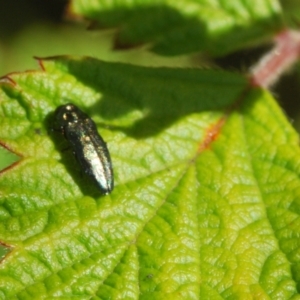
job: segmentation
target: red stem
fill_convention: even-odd
[[[275,45],[272,50],[262,57],[260,61],[250,70],[251,82],[254,86],[260,86],[258,87],[268,88],[278,80],[283,73],[287,70],[299,59],[300,55],[300,31],[286,30],[276,36],[275,41]]]

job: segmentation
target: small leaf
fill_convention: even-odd
[[[227,72],[193,69],[149,68],[77,58],[54,58],[40,61],[43,71],[29,72],[11,75],[0,86],[0,141],[21,155],[23,159],[0,175],[0,241],[12,250],[0,263],[0,299],[7,299],[163,299],[295,299],[299,297],[297,289],[299,282],[299,225],[300,173],[298,137],[269,93],[249,86],[245,77]],[[70,101],[79,106],[93,118],[111,153],[115,174],[115,189],[110,195],[102,196],[90,180],[80,173],[80,169],[71,152],[64,149],[64,138],[58,133],[51,131],[51,115],[57,106]]]
[[[101,28],[117,27],[118,31],[115,43],[115,48],[128,48],[143,44],[150,44],[152,51],[164,55],[175,55],[201,51],[214,55],[224,55],[242,48],[257,44],[272,38],[276,32],[284,28],[283,19],[280,4],[275,0],[252,1],[252,0],[243,1],[239,0],[223,1],[165,1],[111,1],[107,2],[99,1],[74,0],[70,3],[69,16],[82,16],[93,21]]]

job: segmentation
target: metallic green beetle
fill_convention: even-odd
[[[83,112],[76,106],[74,104],[68,103],[68,104],[60,106],[55,110],[55,120],[56,124],[62,132],[64,136],[71,146],[72,149],[84,172],[94,179],[101,191],[105,194],[110,194],[114,187],[114,180],[112,164],[109,152],[106,144],[98,132],[94,121]]]

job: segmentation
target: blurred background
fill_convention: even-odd
[[[199,54],[171,57],[159,56],[147,51],[143,47],[134,49],[119,51],[111,51],[115,30],[94,31],[86,30],[88,23],[76,23],[68,21],[64,18],[67,2],[66,0],[8,0],[10,1],[0,0],[0,77],[11,72],[22,71],[39,68],[37,63],[33,58],[34,56],[41,57],[59,55],[77,55],[92,56],[103,60],[127,62],[140,65],[153,66],[192,67],[209,67],[226,69],[235,72],[245,73],[272,45],[264,45],[258,48],[237,52],[227,56],[215,59],[205,57]],[[280,81],[273,87],[271,91],[295,128],[300,132],[300,63],[283,76]]]

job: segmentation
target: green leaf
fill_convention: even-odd
[[[293,27],[297,29],[300,19],[300,5],[299,1],[295,0],[285,0],[283,1],[281,0],[281,5],[283,9],[283,11],[285,15],[286,23],[287,23],[289,27]]]
[[[87,55],[107,61],[128,62],[134,61],[136,64],[150,66],[191,67],[195,62],[189,57],[185,56],[175,57],[163,57],[150,52],[142,51],[142,49],[133,49],[130,51],[111,51],[113,33],[105,34],[88,34],[85,28],[70,25],[65,23],[58,26],[53,24],[39,22],[26,27],[16,36],[4,45],[0,45],[0,76],[18,70],[28,70],[36,68],[36,63],[31,57],[38,54],[41,57],[52,56],[58,53],[68,53],[68,55],[81,56]],[[0,27],[9,27],[10,24],[2,24],[0,19]],[[51,39],[51,43],[47,42]],[[14,22],[12,17],[12,23]]]
[[[70,9],[71,14],[79,15],[94,21],[102,28],[119,27],[115,43],[115,48],[127,48],[145,43],[150,45],[152,51],[165,55],[175,55],[201,51],[214,55],[222,55],[266,41],[273,37],[275,33],[284,28],[284,24],[280,5],[277,0],[267,0],[257,1],[249,0],[243,1],[239,0],[223,1],[196,1],[192,0],[176,1],[161,0],[157,1],[150,0],[136,1],[101,1],[73,0],[70,4]]]
[[[8,167],[19,160],[19,156],[5,148],[6,147],[0,147],[0,170],[4,169],[7,167]]]
[[[0,240],[12,249],[0,264],[0,299],[244,299],[299,299],[298,290],[300,275],[299,253],[300,155],[298,137],[269,93],[249,86],[246,78],[227,72],[193,69],[150,68],[102,62],[94,59],[58,58],[40,61],[43,71],[12,74],[0,87],[0,141],[22,157],[17,164],[3,172],[0,177]],[[115,174],[115,190],[108,196],[101,195],[94,184],[85,176],[81,175],[77,162],[70,151],[64,149],[65,142],[60,133],[51,131],[51,114],[57,106],[70,101],[79,106],[93,118],[111,153]]]

